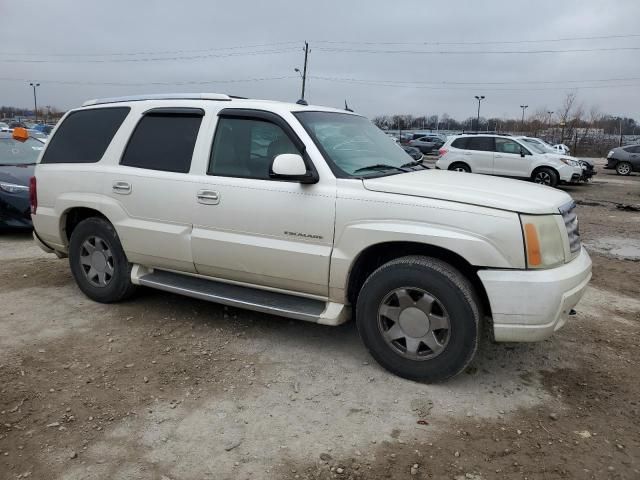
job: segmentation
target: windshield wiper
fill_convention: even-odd
[[[374,164],[368,166],[362,167],[355,170],[354,173],[356,173],[368,170],[385,170],[392,169],[397,170],[402,172],[406,172],[410,171],[403,168],[405,166],[399,167],[393,165],[383,164]]]
[[[35,161],[34,163],[23,163],[5,164],[0,164],[0,167],[13,166],[29,166],[36,165]]]
[[[403,167],[407,168],[409,167],[420,166],[424,168],[425,169],[430,169],[421,161],[410,161],[412,162],[408,162],[400,166]]]

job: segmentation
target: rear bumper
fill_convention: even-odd
[[[478,274],[487,293],[492,311],[494,336],[497,342],[529,342],[543,340],[564,326],[571,310],[575,307],[582,297],[591,278],[591,259],[583,247],[578,257],[563,266],[551,269],[538,271],[526,270],[509,271],[493,270],[480,270]]]

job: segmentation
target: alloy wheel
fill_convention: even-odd
[[[544,171],[543,171],[536,173],[535,179],[535,183],[546,185],[551,185],[552,181],[551,176],[548,172]]]
[[[398,354],[405,358],[413,360],[429,360],[439,355],[446,347],[450,337],[451,326],[450,319],[440,300],[432,294],[417,288],[406,287],[396,289],[385,296],[378,309],[378,327],[386,343]]]
[[[90,236],[82,243],[80,255],[80,264],[86,278],[91,285],[98,287],[106,287],[112,279],[115,271],[114,266],[114,259],[110,248],[107,242],[99,236]]]

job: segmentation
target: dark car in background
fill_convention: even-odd
[[[640,144],[639,144],[613,148],[607,155],[607,165],[603,168],[608,169],[615,169],[618,175],[628,175],[632,172],[640,172]]]
[[[410,146],[405,145],[401,147],[412,159],[416,161],[420,161],[423,159],[423,155],[421,151],[417,148]]]
[[[33,174],[36,161],[44,146],[43,140],[30,137],[25,140],[14,138],[13,134],[8,132],[0,132],[0,230],[15,229],[27,229],[32,228],[30,213],[29,192],[29,180]]]

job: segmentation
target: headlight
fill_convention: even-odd
[[[580,163],[577,161],[572,159],[566,158],[560,158],[560,161],[568,165],[573,166],[580,166]]]
[[[4,191],[8,193],[14,193],[12,194],[19,193],[28,192],[30,187],[26,186],[8,183],[0,182],[0,190]]]
[[[562,234],[554,215],[542,215],[536,216],[522,215],[520,216],[525,242],[525,251],[528,268],[536,269],[553,267],[564,263],[565,259],[564,243]]]

